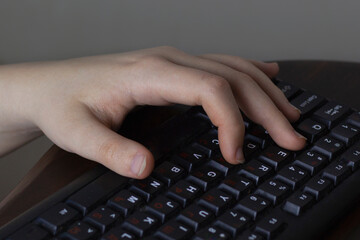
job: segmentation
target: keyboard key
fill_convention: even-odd
[[[220,214],[233,203],[233,198],[229,195],[225,193],[218,189],[213,189],[207,192],[199,199],[198,204],[203,206],[211,210],[217,216]]]
[[[263,150],[268,144],[270,140],[270,137],[267,131],[262,127],[258,125],[257,125],[252,128],[251,128],[247,131],[245,136],[245,140],[252,141],[253,141],[260,145],[260,146]]]
[[[129,216],[133,211],[134,209],[143,203],[143,200],[137,195],[127,190],[123,190],[115,194],[109,201],[108,199],[107,205],[117,210],[118,211],[125,217]]]
[[[346,143],[346,146],[349,146],[355,142],[359,137],[359,128],[358,128],[346,123],[344,123],[337,125],[331,132],[332,136]]]
[[[231,209],[232,210],[228,210],[223,214],[216,220],[215,225],[225,230],[231,234],[233,238],[234,237],[244,230],[247,225],[251,220],[247,215],[238,211]]]
[[[124,229],[126,229],[133,233],[138,237],[143,237],[156,228],[159,223],[159,220],[150,214],[143,212],[136,212],[133,214],[124,221],[122,225]]]
[[[157,179],[158,179],[163,182],[166,186],[170,186],[180,179],[185,175],[185,170],[181,167],[173,163],[167,161],[163,161],[159,166],[154,169],[153,173]]]
[[[316,108],[318,107],[323,103],[325,99],[322,97],[309,91],[306,91],[301,94],[293,99],[291,102],[291,104],[300,110],[302,116],[306,115]]]
[[[257,143],[253,141],[249,140],[245,140],[243,146],[243,150],[244,156],[246,160],[250,159],[250,157],[260,149],[260,145]]]
[[[198,232],[193,239],[196,240],[210,240],[208,239],[215,240],[223,240],[230,239],[228,234],[224,231],[219,228],[212,226],[208,227],[207,227]]]
[[[96,229],[83,222],[81,222],[79,221],[70,226],[67,231],[62,234],[61,237],[66,239],[75,240],[87,240],[96,239],[99,233]]]
[[[285,167],[279,171],[275,178],[283,182],[292,187],[293,190],[297,188],[301,185],[309,178],[309,174],[306,171],[299,167],[292,164]]]
[[[346,162],[338,161],[334,161],[336,162],[333,162],[328,166],[324,169],[322,176],[329,179],[333,181],[334,185],[337,185],[352,173]]]
[[[289,83],[283,82],[284,81],[280,81],[275,85],[284,93],[285,97],[289,99],[293,97],[300,89],[297,87]]]
[[[170,198],[171,198],[179,202],[182,207],[186,207],[194,199],[201,193],[201,189],[196,185],[183,180],[180,180],[180,181],[173,185],[169,190],[166,195]]]
[[[180,205],[176,202],[164,196],[159,196],[153,200],[147,207],[146,205],[146,210],[161,220],[162,224],[166,220],[172,217],[176,213],[177,213],[180,208]]]
[[[204,134],[197,139],[196,142],[197,144],[205,150],[208,156],[210,156],[219,152],[220,151],[219,144],[218,135],[217,130],[213,130],[215,129],[211,130],[208,133]]]
[[[39,224],[43,227],[49,231],[54,235],[60,232],[65,227],[72,222],[79,218],[80,216],[79,212],[65,204],[66,203],[58,203],[58,204],[52,207],[37,218],[35,222]]]
[[[279,181],[272,179],[270,179],[261,184],[255,193],[267,199],[272,202],[273,205],[276,205],[281,202],[287,196],[291,189],[290,187],[283,183]]]
[[[291,160],[292,160],[292,156],[293,154],[289,151],[281,148],[277,146],[271,146],[267,147],[259,156],[259,159],[269,165],[274,169],[277,170],[286,164]]]
[[[272,239],[277,235],[278,235],[281,230],[283,229],[284,225],[284,224],[283,220],[276,216],[269,215],[260,221],[256,226],[255,232],[256,231],[266,236],[267,239]]]
[[[256,185],[260,184],[262,182],[271,175],[273,171],[271,167],[264,164],[257,160],[252,160],[246,164],[239,172],[239,174],[244,176],[252,180],[256,183]]]
[[[116,173],[109,171],[92,182],[71,196],[67,201],[67,203],[82,212],[83,215],[85,215],[95,207],[99,203],[108,197],[127,183],[127,179],[125,177],[121,176]]]
[[[315,174],[320,170],[328,163],[328,159],[327,157],[316,152],[309,150],[311,151],[306,151],[299,156],[294,162],[294,164],[310,172],[311,176]]]
[[[238,240],[263,240],[264,238],[263,236],[257,233],[246,233],[248,234],[241,235],[241,236],[236,239]]]
[[[192,227],[193,230],[196,231],[208,224],[214,217],[213,213],[206,209],[200,206],[193,204],[183,210],[177,218],[177,220]]]
[[[303,121],[296,127],[297,131],[307,138],[307,140],[311,143],[315,142],[316,140],[327,132],[327,129],[325,125],[317,122],[311,119],[306,119]]]
[[[208,166],[204,166],[197,169],[190,174],[186,179],[187,180],[201,187],[203,191],[206,191],[219,182],[222,176],[221,172],[212,167]]]
[[[252,194],[243,198],[235,208],[237,210],[239,210],[247,214],[254,220],[266,209],[271,205],[269,201],[257,195],[253,194]]]
[[[321,122],[326,125],[329,129],[336,125],[349,111],[350,109],[346,106],[332,101],[327,103],[319,109],[314,113],[314,117]]]
[[[111,226],[119,219],[120,215],[120,214],[114,211],[109,208],[104,206],[100,206],[94,210],[89,214],[85,217],[84,221],[96,227],[101,230],[102,234],[103,233],[108,230],[109,230],[110,225]]]
[[[178,164],[183,167],[186,171],[190,172],[191,171],[196,167],[204,163],[205,160],[208,156],[206,152],[202,149],[198,147],[194,146],[190,146],[181,151],[175,156],[171,159],[177,164]]]
[[[137,239],[133,234],[128,231],[125,230],[118,226],[118,227],[113,228],[108,232],[102,236],[101,240],[133,240]]]
[[[148,178],[133,181],[129,189],[134,192],[140,196],[148,202],[158,193],[164,188],[164,184],[160,181],[152,177],[146,177]]]
[[[346,162],[349,167],[354,171],[358,169],[360,165],[360,144],[359,142],[355,144],[354,144],[351,148],[344,152],[345,153],[341,155],[341,161]]]
[[[223,156],[220,154],[215,155],[217,156],[212,157],[208,163],[208,165],[216,169],[221,172],[224,176],[228,176],[229,174],[233,172],[237,165],[231,164],[225,160]]]
[[[312,149],[313,150],[317,151],[325,155],[331,160],[335,157],[342,151],[345,146],[346,145],[342,142],[334,138],[327,135],[319,139],[315,144]]]
[[[304,188],[304,192],[312,194],[316,199],[316,200],[320,200],[323,196],[329,192],[332,186],[332,185],[331,181],[323,177],[317,176],[308,181],[305,186]]]
[[[240,197],[250,193],[251,191],[254,187],[254,185],[252,181],[242,176],[236,175],[232,175],[227,178],[219,185],[219,189],[220,189],[230,194],[238,201]]]
[[[351,114],[346,120],[346,121],[355,126],[360,128],[360,112],[355,112]]]
[[[164,224],[155,234],[155,236],[159,237],[160,239],[167,240],[186,240],[190,238],[193,234],[193,232],[191,228],[186,225],[181,223],[174,220],[171,220],[171,221]]]
[[[19,230],[18,231],[7,238],[5,239],[10,240],[23,240],[27,239],[36,240],[44,240],[49,238],[49,233],[40,227],[34,224],[29,224]]]
[[[314,203],[314,198],[308,193],[304,193],[299,191],[297,192],[296,192],[288,198],[283,208],[286,212],[290,213],[296,216],[298,216],[304,211],[308,208]]]

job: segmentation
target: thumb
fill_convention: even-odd
[[[154,166],[154,160],[150,151],[139,143],[121,136],[107,127],[91,114],[78,112],[76,119],[71,119],[71,125],[68,125],[68,129],[64,131],[58,131],[65,141],[59,140],[59,146],[67,150],[75,153],[83,157],[100,163],[118,174],[128,177],[141,179],[147,177],[151,172]],[[84,115],[80,117],[79,115]]]

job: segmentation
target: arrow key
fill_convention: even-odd
[[[102,233],[103,233],[108,230],[111,225],[113,225],[118,218],[119,220],[120,214],[114,211],[109,208],[104,206],[100,206],[87,215],[84,220],[85,221],[93,225],[99,229],[100,229]]]
[[[78,221],[69,227],[67,231],[60,236],[63,238],[74,240],[79,240],[96,239],[97,235],[98,235],[98,231],[94,228],[83,222]]]

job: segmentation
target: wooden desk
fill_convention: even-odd
[[[0,226],[6,223],[21,213],[67,184],[86,171],[96,166],[96,163],[88,161],[77,156],[66,152],[54,145],[29,172],[13,191],[0,203]],[[352,63],[321,61],[284,61],[280,63],[280,71],[279,78],[296,85],[307,89],[358,109],[360,109],[360,64],[356,63]],[[335,229],[324,238],[328,239],[355,239],[360,238],[360,207],[353,211],[340,222]],[[147,115],[151,112],[153,116],[161,116],[159,119],[151,118],[152,124],[150,125],[155,125],[177,112],[177,110],[166,108],[166,110],[157,108],[152,108],[136,112],[131,118],[130,122],[134,120],[145,119],[148,124],[149,118],[139,118],[138,115]],[[125,127],[128,133],[133,133],[132,125],[130,124]],[[146,129],[139,131],[143,133]],[[157,110],[157,114],[153,113]]]

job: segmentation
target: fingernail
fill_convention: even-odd
[[[300,115],[301,113],[301,111],[296,107],[291,104],[290,104],[292,108],[299,112]]]
[[[298,137],[303,139],[306,140],[308,139],[296,131],[294,129],[294,132]]]
[[[134,157],[131,164],[131,170],[135,175],[139,176],[144,172],[146,165],[146,159],[145,155],[138,153],[134,156]]]
[[[238,161],[240,163],[244,163],[245,161],[243,153],[242,148],[238,148],[238,150],[236,152],[236,161]]]

